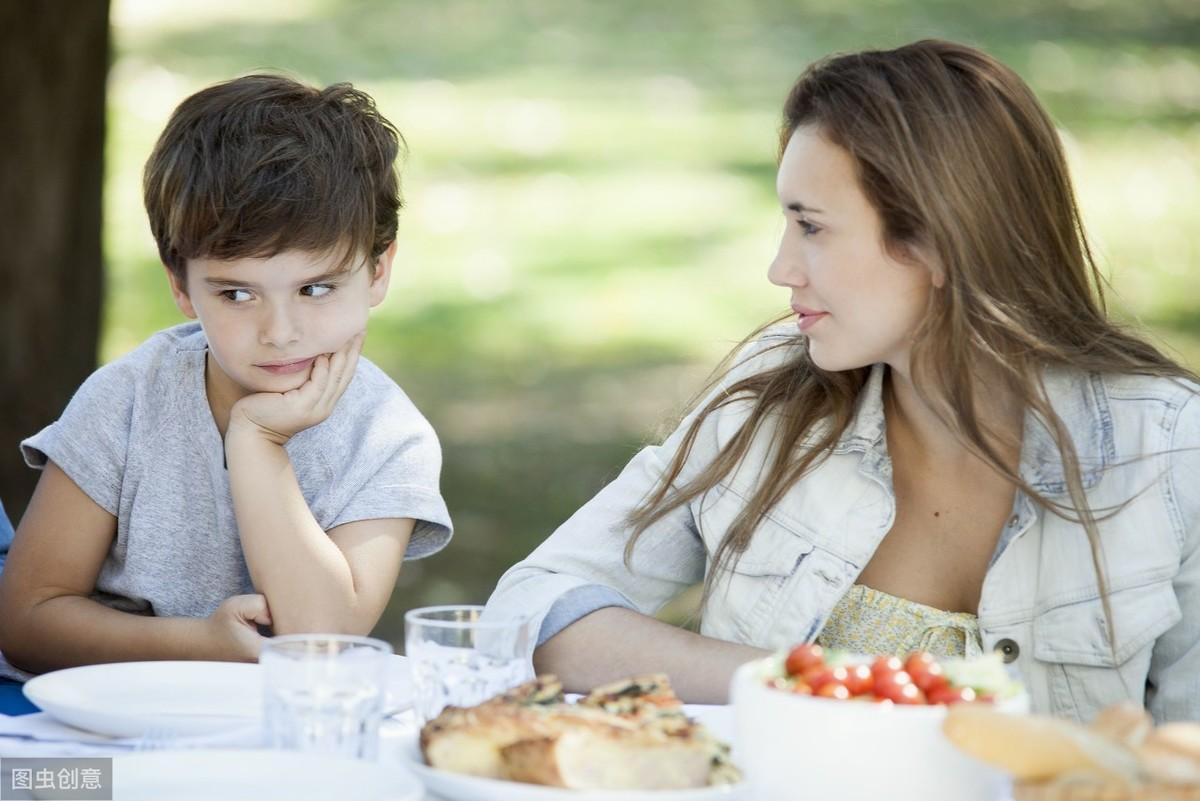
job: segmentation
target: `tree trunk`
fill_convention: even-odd
[[[23,511],[38,475],[23,465],[17,443],[57,418],[76,388],[96,366],[102,290],[101,214],[106,81],[109,57],[108,0],[6,0],[0,4],[0,103],[4,120],[0,128],[0,362],[0,497],[14,523]]]

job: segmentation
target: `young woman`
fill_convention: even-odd
[[[733,668],[767,650],[809,641],[871,654],[925,649],[947,656],[998,650],[1021,670],[1035,710],[1085,720],[1109,703],[1133,696],[1161,720],[1200,718],[1200,408],[1196,376],[1106,317],[1100,277],[1086,243],[1058,136],[1035,96],[1014,72],[976,49],[926,40],[895,50],[862,52],[823,60],[803,73],[786,102],[776,191],[788,223],[768,278],[789,293],[795,320],[751,335],[720,380],[664,443],[641,451],[618,477],[502,579],[489,603],[494,613],[534,613],[542,621],[536,664],[578,690],[619,675],[663,670],[689,701],[724,701]],[[700,634],[671,627],[648,616],[685,587],[705,582]]]

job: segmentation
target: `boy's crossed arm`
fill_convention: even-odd
[[[262,641],[255,625],[271,623],[265,599],[258,594],[229,597],[209,618],[153,617],[112,609],[89,597],[116,532],[116,518],[85,494],[54,462],[48,462],[20,525],[9,561],[0,575],[0,647],[10,664],[33,673],[99,662],[172,659],[255,660]]]
[[[415,521],[411,518],[364,520],[348,523],[325,532],[317,522],[304,499],[284,445],[293,435],[326,419],[353,378],[363,338],[360,333],[334,354],[317,357],[309,380],[299,388],[283,394],[259,393],[240,399],[231,409],[225,443],[232,499],[245,559],[255,587],[267,598],[275,634],[306,632],[370,633],[390,598]]]
[[[359,520],[323,532],[306,504],[283,445],[293,435],[326,419],[353,378],[362,339],[360,334],[335,354],[317,358],[309,382],[286,394],[261,393],[245,397],[231,409],[226,439],[230,484],[244,554],[257,594],[230,597],[208,618],[146,616],[113,609],[90,597],[116,533],[117,519],[97,503],[53,462],[48,462],[21,525],[0,582],[0,649],[12,665],[34,673],[99,662],[168,659],[256,660],[262,641],[257,625],[272,625],[276,634],[311,631],[369,634],[388,602],[415,522],[411,518]]]

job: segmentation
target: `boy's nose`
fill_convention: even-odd
[[[276,347],[285,347],[294,343],[300,338],[300,329],[298,319],[286,309],[272,308],[267,311],[260,329],[260,344]]]

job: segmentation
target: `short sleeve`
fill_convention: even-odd
[[[360,520],[390,518],[411,518],[416,521],[405,555],[406,560],[430,556],[446,546],[451,538],[452,526],[448,511],[439,489],[441,462],[440,444],[432,427],[402,395],[371,416],[370,424],[359,429],[358,451],[365,461],[380,465],[361,484],[334,517],[329,528]]]
[[[60,419],[20,443],[26,465],[41,471],[50,459],[96,503],[115,517],[118,509],[135,401],[136,383],[119,362],[102,367],[90,376],[72,397]]]

